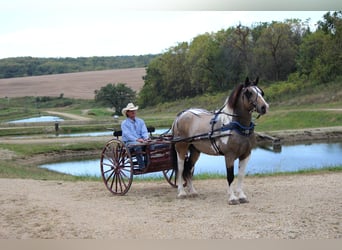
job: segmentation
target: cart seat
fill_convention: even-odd
[[[118,139],[121,135],[122,137],[122,130],[117,130],[115,131],[114,129],[113,136],[116,137]],[[151,137],[152,137],[152,133],[155,132],[155,127],[151,126],[147,127],[148,132],[149,132]]]

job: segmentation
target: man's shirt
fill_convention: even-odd
[[[136,140],[140,138],[147,139],[148,139],[149,135],[145,123],[142,119],[136,117],[135,120],[133,120],[129,118],[125,119],[121,124],[122,135],[122,139],[124,143],[136,143]]]

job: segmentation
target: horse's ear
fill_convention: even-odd
[[[257,77],[255,81],[254,85],[257,85],[259,80],[259,77]]]
[[[244,87],[248,87],[250,84],[249,78],[247,77],[246,77],[244,85]]]

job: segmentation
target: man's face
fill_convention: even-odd
[[[126,113],[129,118],[134,119],[136,116],[136,110],[128,110],[127,113]]]

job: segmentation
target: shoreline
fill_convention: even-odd
[[[312,142],[331,141],[342,140],[342,126],[337,126],[333,127],[309,128],[293,130],[288,130],[270,131],[266,133],[255,133],[258,135],[256,136],[266,134],[277,139],[279,139],[281,144],[295,144],[299,142]],[[260,138],[256,138],[258,139],[258,143],[262,143],[266,139]]]
[[[336,127],[310,128],[296,130],[291,130],[271,131],[266,133],[262,132],[256,132],[257,144],[256,146],[273,146],[274,151],[275,150],[283,145],[303,143],[326,142],[331,142],[342,141],[342,126]],[[78,159],[96,157],[96,156],[100,157],[102,149],[84,150],[83,151],[77,150],[67,150],[60,152],[45,153],[33,155],[34,156],[19,157],[7,150],[0,150],[1,159],[9,160],[13,160],[21,164],[28,164],[32,165],[50,163],[59,161],[62,159]],[[87,137],[71,138],[67,137],[63,138],[59,138],[19,139],[21,140],[5,138],[1,143],[17,144],[26,144],[39,143],[43,144],[50,143],[63,143],[95,141],[99,142],[103,140],[103,145],[113,137],[100,136],[98,137]]]

